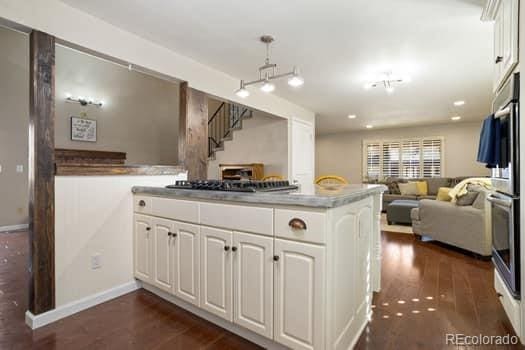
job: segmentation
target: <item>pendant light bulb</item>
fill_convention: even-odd
[[[246,89],[244,85],[244,81],[242,80],[241,79],[240,88],[236,91],[236,95],[241,98],[247,98],[250,94],[250,92]]]
[[[275,85],[271,83],[267,78],[261,87],[260,90],[266,93],[269,93],[275,90]]]
[[[290,86],[294,87],[298,87],[303,85],[304,83],[304,79],[300,76],[298,71],[296,67],[294,67],[293,73],[292,77],[289,78],[288,83]]]

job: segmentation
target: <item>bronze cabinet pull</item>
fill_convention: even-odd
[[[138,204],[140,207],[145,207],[146,206],[146,202],[144,200],[140,200]]]
[[[297,218],[294,218],[290,220],[288,224],[292,229],[301,230],[306,230],[307,228],[307,226],[305,222],[301,219]]]

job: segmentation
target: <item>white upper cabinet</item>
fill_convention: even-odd
[[[518,61],[518,38],[519,28],[518,24],[519,16],[519,0],[499,0],[495,6],[496,9],[494,15],[494,79],[493,90],[497,91],[517,65]]]

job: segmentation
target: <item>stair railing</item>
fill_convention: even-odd
[[[243,118],[251,117],[253,112],[244,106],[222,102],[217,109],[209,119],[208,124],[208,156],[212,157],[216,149],[222,147],[224,143],[224,139],[230,136],[233,130],[241,127],[241,122]]]

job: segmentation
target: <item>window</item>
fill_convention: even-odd
[[[378,179],[390,177],[403,177],[407,178],[430,177],[437,177],[442,176],[443,161],[442,163],[443,143],[444,141],[442,137],[428,137],[428,138],[385,141],[364,141],[364,145],[363,149],[365,153],[363,156],[366,161],[363,174],[365,180]]]
[[[367,172],[369,177],[378,178],[380,175],[380,162],[381,156],[380,152],[381,148],[381,143],[370,143],[366,145]]]

